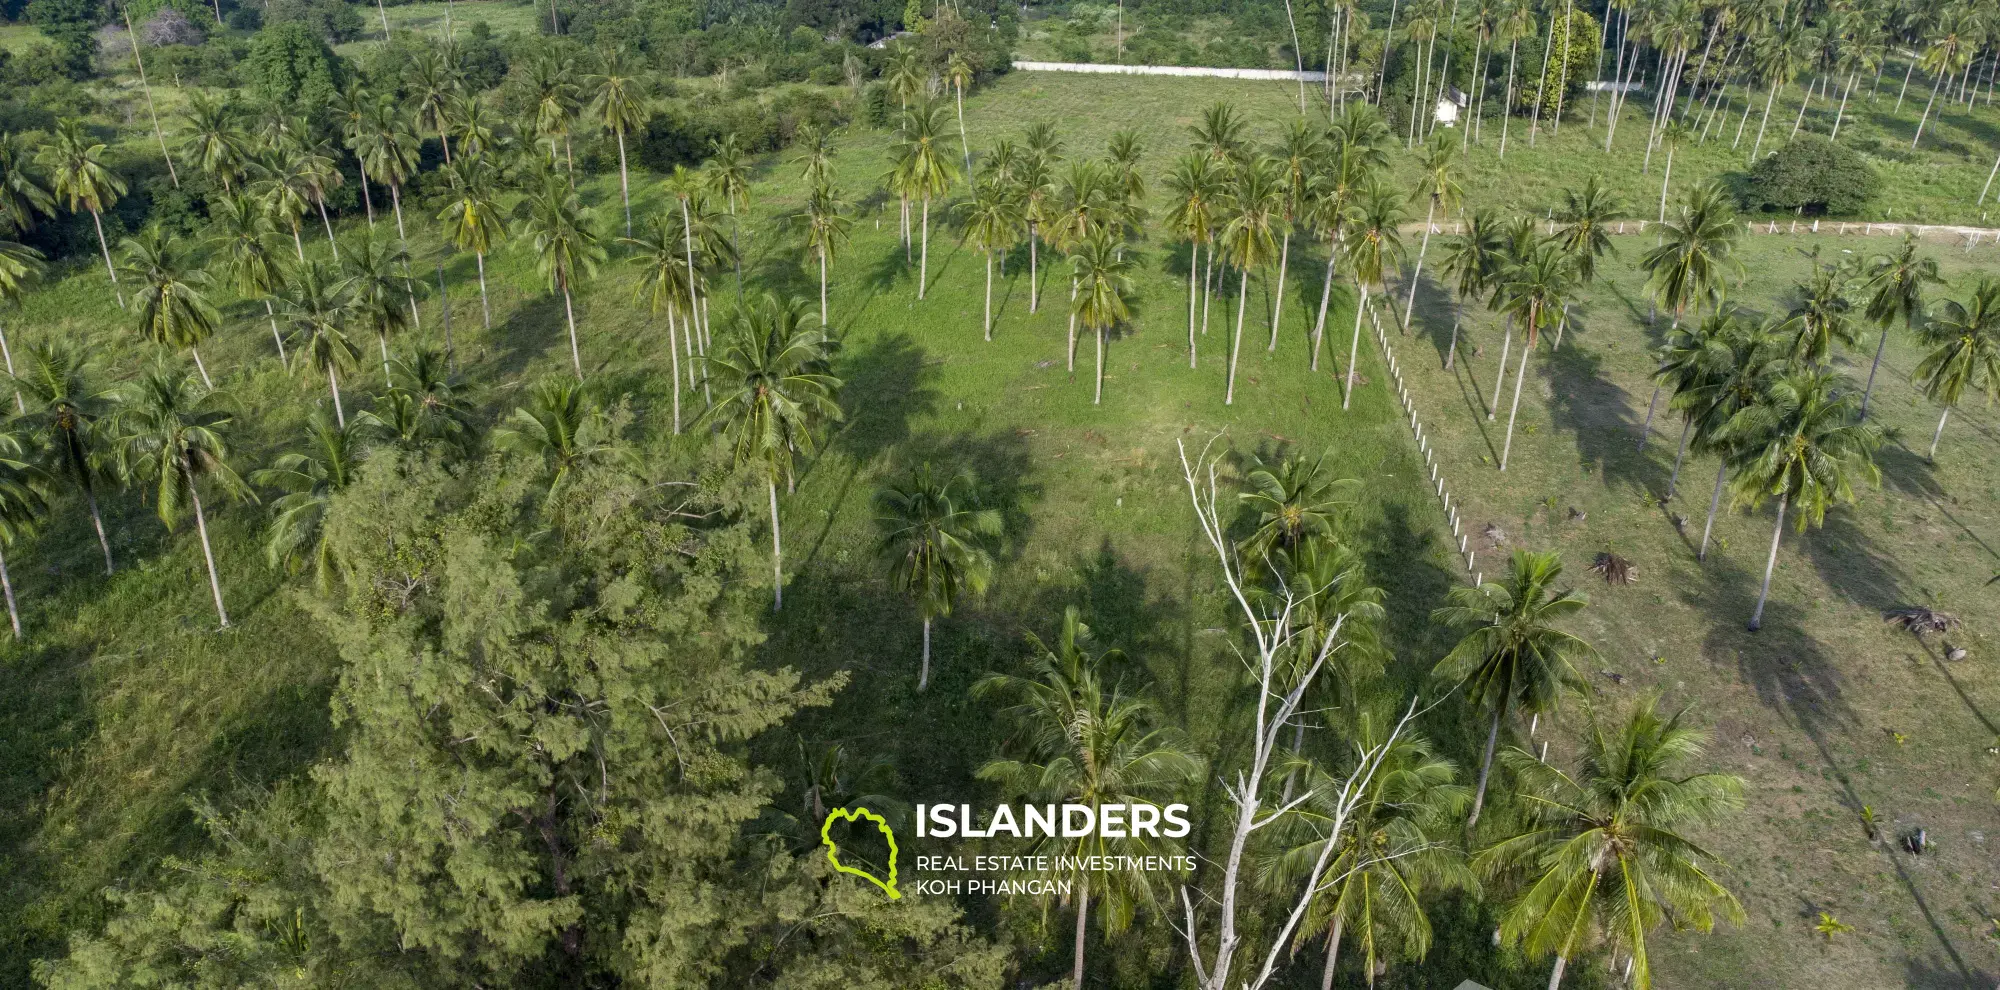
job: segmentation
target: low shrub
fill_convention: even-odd
[[[1850,215],[1859,212],[1879,192],[1880,178],[1862,154],[1816,135],[1802,135],[1755,164],[1744,182],[1738,186],[1746,210],[1802,212],[1806,215]]]

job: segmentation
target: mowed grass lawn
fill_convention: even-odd
[[[1710,458],[1689,456],[1674,500],[1663,505],[1681,423],[1662,406],[1645,452],[1637,446],[1652,390],[1648,354],[1669,328],[1665,316],[1649,327],[1637,259],[1653,240],[1627,237],[1601,284],[1575,309],[1561,350],[1546,343],[1531,361],[1508,471],[1498,471],[1512,377],[1496,418],[1487,420],[1503,329],[1489,313],[1469,309],[1456,368],[1441,369],[1452,309],[1427,277],[1402,367],[1463,509],[1474,552],[1495,565],[1508,547],[1556,550],[1594,601],[1581,630],[1603,651],[1588,671],[1607,705],[1653,691],[1712,731],[1710,760],[1748,781],[1748,812],[1704,839],[1730,863],[1725,878],[1749,911],[1749,924],[1713,936],[1673,939],[1660,964],[1670,986],[1988,986],[2000,970],[1995,933],[2000,762],[2000,676],[1993,576],[2000,570],[2000,420],[1975,402],[1952,416],[1934,466],[1923,458],[1939,413],[1908,378],[1920,355],[1910,338],[1892,333],[1870,413],[1893,433],[1877,459],[1884,478],[1804,537],[1787,526],[1762,631],[1747,633],[1774,521],[1774,506],[1720,516],[1707,563],[1694,559],[1718,465]],[[1788,289],[1809,267],[1800,250],[1817,245],[1829,256],[1890,249],[1891,239],[1749,237],[1740,304],[1764,313],[1789,307]],[[1882,622],[1885,609],[1922,603],[1963,618],[1964,628],[1927,644]],[[1994,251],[1932,249],[1952,281],[1993,271]],[[1608,586],[1583,568],[1604,550],[1635,561],[1639,576],[1631,586]],[[1921,826],[1937,847],[1914,858],[1890,840]],[[1830,942],[1812,929],[1824,910],[1857,929]],[[1875,335],[1844,357],[1857,381],[1865,380]],[[1862,825],[1861,808],[1871,807],[1885,841],[1871,844]],[[1946,642],[1969,650],[1962,661],[1944,661]],[[1559,732],[1551,756],[1575,749]]]
[[[796,733],[893,756],[906,793],[930,802],[984,795],[969,774],[998,741],[989,708],[966,697],[978,675],[1019,663],[1024,629],[1050,636],[1065,605],[1079,605],[1103,644],[1128,650],[1125,684],[1150,690],[1207,756],[1228,762],[1242,705],[1230,614],[1192,525],[1175,441],[1251,450],[1290,444],[1365,482],[1355,529],[1390,600],[1395,684],[1415,689],[1452,638],[1426,618],[1462,574],[1374,346],[1364,340],[1355,408],[1343,414],[1336,380],[1353,312],[1336,305],[1321,373],[1306,371],[1305,314],[1317,300],[1319,254],[1298,247],[1276,351],[1267,353],[1269,286],[1252,280],[1236,405],[1222,405],[1226,333],[1235,316],[1233,292],[1217,292],[1195,369],[1187,367],[1186,256],[1155,230],[1136,246],[1138,313],[1110,344],[1104,405],[1090,403],[1091,340],[1079,340],[1075,376],[1065,368],[1061,267],[1045,257],[1043,311],[1028,315],[1023,252],[995,282],[995,341],[979,340],[983,261],[933,209],[930,298],[920,304],[896,234],[896,204],[878,189],[890,135],[858,129],[841,139],[840,189],[861,208],[833,281],[847,417],[784,503],[788,596],[765,648],[767,662],[855,676],[835,708],[800,718]],[[1776,982],[1823,965],[1834,983],[1963,985],[1965,972],[1995,969],[1981,897],[1995,878],[1971,832],[1992,815],[1991,729],[1968,708],[1990,695],[1980,586],[1994,566],[1954,519],[1993,544],[1991,480],[1981,481],[1977,411],[1955,421],[1934,475],[1885,455],[1891,482],[1814,537],[1789,540],[1765,632],[1742,635],[1768,517],[1735,517],[1720,525],[1730,544],[1698,575],[1661,512],[1640,501],[1665,470],[1634,450],[1648,337],[1608,287],[1587,306],[1555,367],[1596,354],[1610,386],[1587,375],[1553,407],[1531,388],[1509,475],[1479,465],[1482,425],[1450,378],[1421,370],[1442,309],[1430,296],[1400,354],[1472,522],[1498,521],[1515,544],[1562,550],[1580,585],[1591,553],[1611,539],[1642,565],[1640,585],[1597,591],[1586,629],[1624,682],[1597,677],[1612,703],[1656,682],[1716,731],[1714,763],[1750,776],[1757,801],[1714,842],[1754,917],[1749,927],[1668,947],[1663,969],[1682,984]],[[215,634],[192,534],[167,534],[133,492],[108,496],[121,572],[103,579],[80,507],[60,503],[49,534],[9,554],[32,638],[0,654],[0,855],[2,983],[20,983],[29,958],[58,951],[60,933],[103,914],[99,894],[197,840],[190,797],[237,794],[302,771],[328,744],[324,697],[336,662],[260,555],[260,508],[223,509],[214,528],[237,631]],[[873,492],[922,462],[976,471],[1010,526],[991,594],[939,624],[931,690],[915,692],[919,626],[874,552]],[[1292,92],[1272,84],[1013,75],[966,104],[976,148],[1044,119],[1057,121],[1074,155],[1096,155],[1115,128],[1139,129],[1157,181],[1204,105],[1227,98],[1273,137]],[[447,269],[452,342],[495,419],[540,375],[569,373],[561,306],[513,246],[489,259],[495,323],[483,329],[471,257],[450,257],[436,237],[435,206],[409,202],[410,227],[423,272]],[[669,414],[664,325],[632,306],[632,271],[615,253],[577,300],[585,368],[608,396],[628,395],[654,434]],[[319,377],[283,373],[258,307],[240,301],[204,355],[244,411],[240,466],[268,459],[326,395]],[[87,256],[6,324],[15,346],[40,334],[81,339],[128,375],[149,361]],[[794,168],[777,155],[762,162],[743,232],[745,291],[814,296],[816,275],[788,218],[803,204]],[[1431,967],[1391,971],[1411,984],[1539,985],[1544,971],[1492,957],[1490,914],[1445,916]],[[1930,590],[1967,620],[1972,659],[1942,669],[1881,625],[1876,610]],[[1847,790],[1889,822],[1929,824],[1942,851],[1920,861],[1867,849]],[[1178,954],[1160,939],[1126,939],[1100,954],[1119,985],[1138,984]],[[1758,241],[1751,293],[1779,294],[1798,270],[1785,243]],[[1426,727],[1456,759],[1472,761],[1481,726],[1448,710]],[[615,173],[583,185],[608,241],[620,222]],[[1901,380],[1883,385],[1885,414],[1927,431],[1930,417]],[[1860,929],[1827,947],[1809,932],[1810,913],[1825,907]],[[655,177],[634,174],[635,213],[667,207]],[[445,339],[440,297],[432,291],[418,339]],[[1468,332],[1488,350],[1467,364],[1489,376],[1497,343],[1484,325]],[[380,373],[367,362],[351,374],[350,412]],[[718,327],[736,292],[727,273],[715,281]],[[786,767],[798,744],[772,738],[768,756]],[[1220,820],[1213,793],[1197,807],[1204,831]],[[1547,181],[1537,199],[1494,203],[1537,209],[1556,194]],[[1696,461],[1685,484],[1705,492],[1708,468]],[[1615,262],[1613,283],[1634,294],[1637,279]],[[1032,963],[1054,979],[1066,952]],[[1553,494],[1557,519],[1534,513]],[[1019,933],[1060,949],[1050,932]],[[1570,503],[1589,519],[1563,524]]]

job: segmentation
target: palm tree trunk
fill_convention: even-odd
[[[1038,240],[1032,226],[1029,233],[1031,266],[1030,279],[1030,315],[1038,312],[1039,289],[1038,266]]]
[[[568,331],[574,369],[580,381],[584,378],[581,367],[580,356],[571,293],[565,278],[562,287]]]
[[[4,552],[0,552],[0,592],[3,590],[14,637],[17,641],[22,638],[22,631],[14,591],[4,557]]]
[[[1717,512],[1727,473],[1727,463],[1725,459],[1719,466],[1705,525],[1697,556],[1698,561],[1705,561],[1706,550],[1709,543],[1713,525]]]
[[[1078,893],[1078,899],[1073,946],[1073,990],[1084,990],[1085,941],[1087,914],[1089,899],[1089,880],[1085,879]]]
[[[383,37],[385,42],[390,38],[390,28],[386,16],[386,11],[382,0],[377,0],[378,6],[378,14],[380,18],[383,30]],[[222,23],[219,12],[219,0],[215,0],[218,6],[218,24]]]
[[[819,262],[820,272],[820,311],[822,327],[826,327],[828,323],[828,267],[825,247],[821,246]],[[987,339],[990,339],[990,257],[989,260],[988,317]]]
[[[490,306],[488,298],[486,275],[484,267],[484,252],[476,252],[475,255],[481,294],[483,323],[486,329],[491,329]]]
[[[390,184],[392,193],[392,204],[397,222],[399,242],[406,251],[408,249],[406,232],[403,214],[400,204],[400,183],[392,181]]]
[[[1197,293],[1196,278],[1199,267],[1199,258],[1200,246],[1198,242],[1191,242],[1188,283],[1188,314],[1189,360],[1190,369],[1197,368],[1196,315]]]
[[[1684,423],[1678,449],[1666,494],[1666,500],[1670,500],[1675,497],[1678,477],[1682,466],[1691,427],[1691,418],[1684,418]]]
[[[1437,196],[1431,196],[1420,245],[1420,251],[1411,275],[1405,315],[1402,324],[1402,330],[1407,333],[1413,317],[1414,301],[1433,223],[1437,200]]]
[[[190,346],[190,352],[201,376],[204,382],[205,387],[213,389],[213,383],[199,354],[198,347]]]
[[[361,163],[357,157],[357,173],[360,179],[367,221],[372,231],[376,221],[366,167],[361,167]]]
[[[1066,350],[1066,370],[1073,381],[1077,315],[1075,311],[1075,302],[1078,292],[1078,283],[1076,278],[1073,274],[1070,298],[1070,312],[1067,325]]]
[[[1670,144],[1664,170],[1659,209],[1659,222],[1664,223],[1669,188],[1675,148]]]
[[[924,691],[927,687],[931,655],[932,627],[932,617],[926,613],[922,619],[922,655],[918,691]]]
[[[6,370],[11,379],[14,374],[14,369],[11,358],[11,351],[5,338],[4,327],[0,327],[0,357],[4,357]],[[13,390],[17,408],[17,413],[25,414],[25,404],[17,385]]]
[[[1503,111],[1503,131],[1498,153],[1498,157],[1503,160],[1510,130],[1518,47],[1518,38],[1510,43],[1510,52],[1507,84],[1505,88]]]
[[[1557,955],[1547,990],[1558,990],[1566,969],[1567,959],[1561,955]]]
[[[1989,172],[1989,176],[1982,188],[1982,191],[1975,205],[1983,205],[1984,200],[1990,191],[1996,175],[2000,175],[2000,157],[1996,157],[1995,163],[1993,167]]]
[[[1334,281],[1334,271],[1336,254],[1330,245],[1328,264],[1322,287],[1322,294],[1314,327],[1310,368],[1313,373],[1317,371],[1325,323],[1330,301],[1331,287]]]
[[[1341,936],[1344,925],[1344,916],[1337,915],[1329,928],[1327,953],[1322,976],[1322,990],[1332,990],[1336,969]]]
[[[1498,374],[1487,412],[1486,420],[1491,421],[1497,416],[1498,397],[1504,385],[1508,356],[1511,350],[1512,319],[1511,314],[1507,319],[1503,342],[1503,349],[1498,362]]]
[[[338,425],[343,429],[345,428],[344,409],[341,402],[337,378],[334,366],[330,360],[326,367],[330,394],[336,413]]]
[[[1485,747],[1473,805],[1467,824],[1467,830],[1470,831],[1476,823],[1483,809],[1483,800],[1487,789],[1493,760],[1497,746],[1498,735],[1506,706],[1504,701],[1495,707],[1490,724],[1489,737]]]
[[[1800,108],[1795,120],[1794,128],[1788,136],[1788,141],[1795,139],[1802,124],[1804,114],[1809,106],[1813,95],[1813,87],[1809,84],[1803,95]]]
[[[1938,89],[1937,81],[1934,80],[1932,93],[1920,118],[1919,124],[1913,137],[1911,149],[1917,148],[1931,109],[1937,95]]]
[[[1362,320],[1367,306],[1369,287],[1365,281],[1360,284],[1360,292],[1351,344],[1342,403],[1342,410],[1350,408],[1352,395],[1355,387],[1356,370],[1358,358],[1358,343]]]
[[[1233,390],[1240,350],[1241,338],[1247,299],[1247,283],[1248,273],[1247,268],[1243,268],[1240,281],[1238,313],[1235,330],[1230,350],[1226,388],[1225,405],[1233,404]]]
[[[1274,352],[1278,339],[1279,328],[1287,276],[1290,232],[1286,231],[1281,248],[1280,268],[1275,289],[1275,298],[1270,331],[1270,338],[1266,352]]]
[[[303,252],[302,239],[300,229],[296,217],[293,217],[290,221],[290,225],[294,236],[295,252],[299,262],[302,266],[306,260]]]
[[[1649,403],[1648,412],[1642,427],[1642,435],[1637,447],[1640,451],[1644,450],[1650,438],[1650,427],[1654,417],[1654,413],[1657,407],[1657,400],[1662,389],[1657,384]]]
[[[623,206],[626,236],[630,238],[632,229],[631,210],[629,196],[629,188],[624,130],[621,126],[615,130],[619,152],[620,169],[621,198]]]
[[[1215,248],[1211,242],[1204,267],[1201,314],[1201,335],[1206,336],[1209,323],[1210,304],[1212,300],[1213,277]]]
[[[954,83],[957,119],[961,135],[961,145],[965,163],[967,183],[969,187],[973,185],[973,173],[968,138],[965,126],[963,112],[963,89],[961,84]]]
[[[1459,335],[1462,312],[1455,311],[1451,335],[1443,368],[1448,371],[1454,368],[1456,342]]]
[[[924,196],[922,210],[922,227],[920,259],[920,273],[918,291],[918,301],[924,300],[927,280],[928,232],[928,216],[930,200],[930,196]]]
[[[985,261],[985,271],[986,277],[984,297],[983,338],[986,342],[991,342],[992,318],[992,306],[991,301],[993,278],[993,252],[987,251]]]
[[[156,108],[140,55],[138,33],[133,29],[129,7],[121,8],[128,31],[128,38],[132,45],[134,61],[156,136],[174,188],[179,189],[178,175],[160,125]],[[218,6],[217,11],[219,16],[219,0],[215,0]]]
[[[1101,400],[1104,376],[1104,360],[1105,330],[1102,326],[1095,330],[1096,354],[1095,387],[1093,405],[1101,404]]]
[[[117,288],[117,278],[115,268],[108,250],[108,244],[105,239],[101,222],[101,214],[94,208],[91,213],[100,245],[102,255],[121,310],[125,308],[125,303],[122,296],[122,291]]]
[[[1516,382],[1510,407],[1510,416],[1498,469],[1503,472],[1506,470],[1511,446],[1511,441],[1518,413],[1518,408],[1525,377],[1525,368],[1533,349],[1524,339],[1524,346],[1516,377]]]
[[[1944,410],[1937,425],[1926,461],[1934,462],[1936,451],[1938,447],[1942,432],[1948,418],[1951,408],[1947,406]]]
[[[769,501],[773,530],[772,534],[774,581],[774,612],[782,609],[782,553],[776,481],[774,474],[768,482]]]
[[[1545,58],[1544,65],[1538,80],[1536,100],[1531,115],[1530,147],[1534,147],[1538,135],[1541,110],[1544,101],[1553,51],[1553,31],[1555,20],[1551,15],[1545,47]]]
[[[275,313],[274,308],[270,300],[266,298],[265,302],[267,313],[279,357],[282,365],[288,363],[282,338],[275,320]]]
[[[1758,602],[1748,626],[1749,631],[1755,632],[1760,628],[1763,613],[1767,600],[1776,557],[1780,544],[1788,502],[1789,494],[1781,495],[1778,507],[1777,519],[1768,555]]]
[[[198,492],[198,488],[193,479],[188,478],[189,492],[196,519],[198,532],[204,555],[212,594],[222,628],[227,628],[231,625],[226,611],[205,520],[205,514]]]
[[[385,377],[385,386],[391,389],[394,388],[387,345],[387,333],[379,333],[378,338]]]
[[[1761,148],[1761,142],[1764,136],[1772,103],[1774,99],[1777,83],[1774,78],[1767,93],[1767,102],[1760,120],[1760,126],[1750,159],[1754,163]]]
[[[674,307],[669,304],[667,311],[669,330],[669,345],[672,379],[672,430],[675,435],[681,434],[681,376],[679,346]]]
[[[1878,341],[1878,346],[1873,359],[1860,410],[1860,419],[1865,421],[1872,396],[1872,389],[1885,347],[1889,328],[1885,325]]]
[[[1830,140],[1837,141],[1837,136],[1844,118],[1844,111],[1852,91],[1855,81],[1852,70],[1843,86],[1843,92],[1836,116],[1836,120],[1830,135]]]
[[[326,234],[328,238],[332,257],[336,263],[340,260],[338,246],[331,227],[330,218],[325,206],[323,197],[316,196],[315,201],[318,211],[321,215]]]

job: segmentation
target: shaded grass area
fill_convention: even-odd
[[[467,31],[474,22],[485,22],[496,36],[510,33],[535,34],[545,25],[534,4],[505,0],[454,0],[450,4],[426,0],[422,2],[390,5],[378,11],[373,3],[359,4],[358,9],[363,16],[361,37],[337,46],[336,52],[350,58],[357,58],[381,44],[381,16],[386,13],[391,32],[410,31],[440,39],[444,36],[448,18],[455,31]]]

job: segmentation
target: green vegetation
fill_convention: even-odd
[[[148,81],[85,4],[35,0],[39,42],[1,62],[0,163],[0,344],[15,400],[0,439],[0,580],[15,637],[0,647],[0,984],[29,986],[1000,986],[1573,985],[1772,983],[1965,986],[1992,970],[1990,692],[1994,432],[1980,401],[2000,391],[2000,282],[1979,275],[1994,246],[1852,234],[1887,218],[1978,219],[1993,48],[1958,9],[1762,17],[1484,6],[1339,7],[1070,7],[1063,40],[1149,61],[1210,27],[1279,64],[1333,64],[1340,86],[1006,73],[1018,30],[1039,45],[1040,12],[810,2],[716,18],[649,4],[177,7],[137,10]],[[904,833],[912,804],[1185,803],[1191,834],[991,840],[988,851],[1193,857],[1152,873],[1057,868],[1066,886],[1005,898],[923,892],[910,858],[967,847],[907,832],[901,901],[831,867],[820,843],[829,810],[869,805]],[[1468,96],[1462,128],[1435,127],[1423,112],[1449,85]],[[1716,470],[1699,542],[1678,482]],[[842,855],[881,867],[879,832],[843,832]],[[1900,66],[1923,102],[1863,87]],[[1652,87],[1610,96],[1581,81],[1613,73]]]

